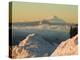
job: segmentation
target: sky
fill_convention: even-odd
[[[38,3],[24,2],[12,2],[12,21],[13,23],[18,22],[28,22],[41,20],[46,19],[50,20],[51,19],[55,16],[59,17],[59,18],[64,20],[65,22],[72,23],[77,23],[78,21],[78,6],[76,5],[69,5],[57,4],[53,4],[47,3],[49,4],[45,3]]]

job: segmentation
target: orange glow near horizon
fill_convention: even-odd
[[[27,2],[29,3],[25,2],[13,2],[12,5],[12,20],[13,24],[15,22],[27,22],[41,20],[46,19],[50,19],[54,17],[55,16],[59,17],[59,18],[64,20],[66,22],[73,23],[77,23],[78,19],[78,6],[76,5],[68,5],[54,4],[47,4],[43,3],[45,4],[41,3],[31,3]]]

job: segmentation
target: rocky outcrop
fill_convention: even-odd
[[[22,40],[19,44],[19,46],[26,46],[28,43],[32,38],[32,36],[33,38],[35,34],[30,34],[25,38],[27,39]]]
[[[22,57],[26,58],[25,57],[27,58],[31,56],[31,54],[29,50],[25,50],[25,49],[18,46],[15,46],[12,50],[12,58],[24,58]]]
[[[65,41],[61,42],[61,43],[51,55],[52,56],[57,56],[70,55],[77,55],[78,53],[78,35],[75,36]]]

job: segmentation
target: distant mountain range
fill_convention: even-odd
[[[53,18],[49,20],[45,19],[39,21],[29,22],[21,22],[13,23],[14,26],[32,26],[44,24],[53,25],[66,25],[66,24],[70,25],[71,24],[64,21],[64,20],[59,18],[56,16],[53,17]]]

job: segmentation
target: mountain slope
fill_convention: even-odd
[[[72,38],[62,42],[61,43],[51,55],[52,56],[56,56],[69,55],[77,55],[78,53],[78,45],[77,47],[78,42],[77,44],[78,39],[78,35],[77,35],[73,37]]]
[[[30,41],[29,39],[28,41],[25,46],[25,43],[23,46],[22,42],[23,43],[24,40],[25,42],[25,39],[21,41],[20,42],[18,45],[19,46],[14,46],[12,50],[12,58],[19,58],[32,57],[39,57],[44,56],[42,57],[47,56],[49,56],[55,48],[55,46],[53,46],[42,38],[42,37],[36,34],[35,36],[31,37]],[[29,36],[30,35],[26,36],[29,37]],[[37,35],[37,36],[36,37],[36,35]],[[22,44],[22,45],[21,46],[21,44]]]

